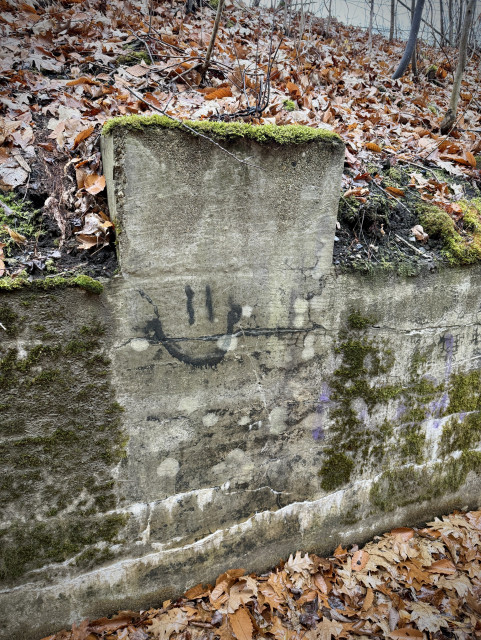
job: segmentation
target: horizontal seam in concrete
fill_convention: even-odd
[[[331,330],[319,324],[314,324],[313,326],[298,328],[291,327],[275,328],[258,328],[242,329],[230,334],[217,334],[194,337],[180,337],[166,336],[164,342],[208,341],[216,341],[226,336],[235,337],[267,337],[285,334],[302,333],[306,333],[318,330],[321,330],[328,334],[338,335],[335,330]],[[480,326],[481,322],[473,322],[468,324],[458,325],[445,325],[422,327],[411,329],[402,329],[385,326],[373,326],[372,329],[379,331],[392,331],[400,335],[413,335],[427,331],[434,331],[456,329],[461,327],[466,328],[472,326]],[[159,344],[159,340],[147,339],[143,336],[134,336],[126,341],[114,347],[118,349],[128,345],[134,340],[145,339],[151,344]],[[474,359],[481,356],[477,356],[471,359]]]

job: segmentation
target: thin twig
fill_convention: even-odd
[[[393,199],[402,207],[409,213],[411,214],[411,212],[409,208],[397,198],[393,195],[387,191],[373,180],[372,179],[372,184],[373,184],[387,196]]]
[[[438,180],[438,176],[436,174],[433,169],[424,166],[419,164],[414,163],[410,161],[406,160],[402,159],[404,160],[400,160],[400,162],[422,169],[422,170],[431,172],[434,177]]]
[[[395,232],[394,237],[401,241],[408,246],[414,251],[423,257],[429,259],[431,258],[430,254],[425,253],[421,251],[409,242],[397,234]]]

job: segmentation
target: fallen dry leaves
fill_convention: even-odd
[[[455,512],[422,528],[397,528],[368,543],[360,550],[356,545],[349,550],[338,547],[330,558],[297,552],[270,573],[261,575],[246,575],[243,569],[232,569],[219,576],[214,586],[200,584],[191,588],[178,600],[165,602],[162,608],[139,612],[123,611],[112,617],[83,622],[44,640],[148,640],[290,640],[330,640],[334,638],[378,639],[473,640],[481,637],[481,511],[464,513]]]

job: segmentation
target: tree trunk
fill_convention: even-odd
[[[373,27],[374,5],[374,0],[370,0],[370,15],[368,33],[368,47],[370,54],[372,51],[372,33]]]
[[[449,106],[444,118],[440,126],[441,135],[447,134],[453,127],[455,123],[457,109],[459,101],[462,78],[466,63],[469,35],[473,22],[476,4],[476,0],[469,0],[465,15],[460,39],[458,63],[456,69]]]
[[[464,5],[464,0],[460,0],[459,6],[458,23],[456,33],[456,45],[460,47],[461,31],[462,31],[463,19],[464,11],[463,13]]]
[[[453,0],[449,0],[448,5],[448,39],[451,44],[453,40]]]
[[[391,0],[391,6],[390,23],[390,27],[389,42],[393,42],[394,38],[395,19],[396,11],[396,3],[395,5],[396,0]]]
[[[392,79],[398,79],[403,75],[413,55],[416,45],[418,32],[420,27],[425,0],[417,0],[413,16],[409,38],[401,61],[398,67],[392,77]]]
[[[209,65],[215,43],[216,38],[218,30],[220,24],[220,20],[222,12],[225,2],[225,0],[219,0],[212,34],[208,47],[205,59],[200,68],[200,72],[202,77],[204,77]]]
[[[328,37],[330,33],[330,29],[332,17],[332,0],[329,0],[328,19],[326,30],[326,37]]]
[[[411,65],[412,73],[414,78],[417,78],[418,74],[417,57],[417,48],[415,43],[414,49],[412,54]],[[414,20],[415,6],[415,0],[411,0],[411,18],[412,22]]]
[[[445,39],[444,18],[444,1],[446,0],[439,0],[440,18],[440,28],[441,38],[440,43],[442,47],[445,46]]]

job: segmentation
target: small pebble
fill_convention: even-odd
[[[340,241],[339,240],[339,239],[336,235],[334,238],[335,243],[336,242]]]
[[[359,250],[363,248],[363,245],[359,243],[356,246],[356,250]]]

